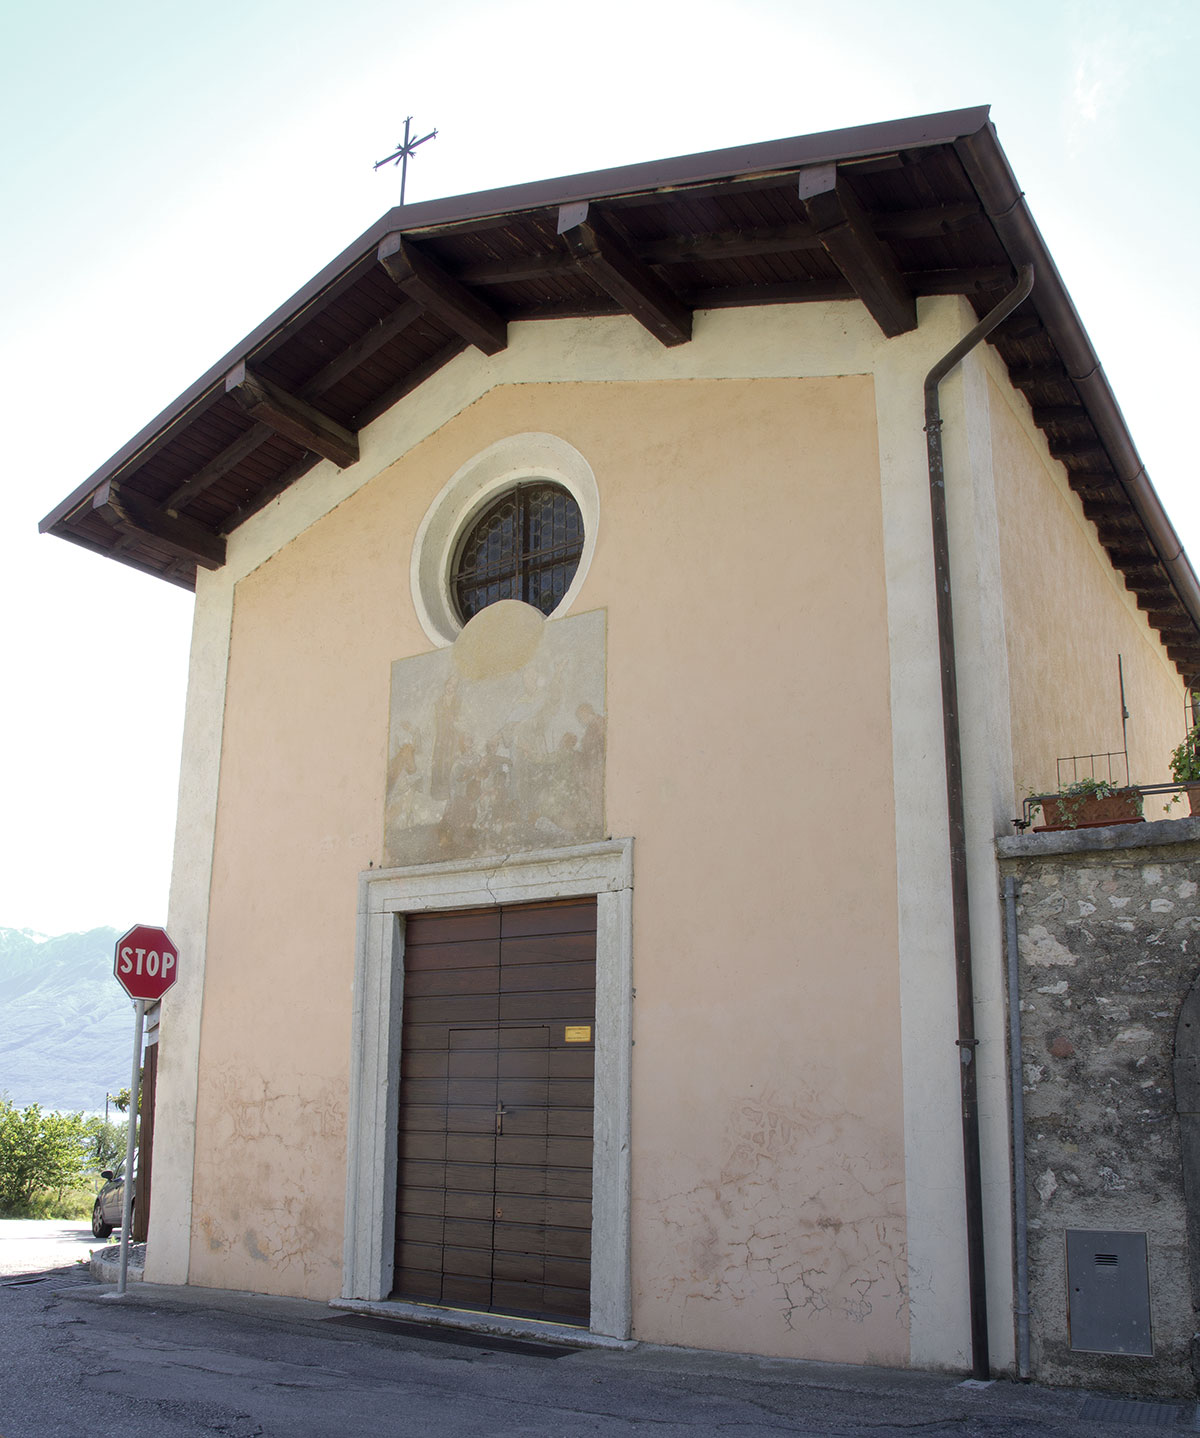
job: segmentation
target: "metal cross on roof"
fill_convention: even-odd
[[[401,180],[400,205],[404,206],[408,160],[418,146],[435,137],[439,132],[435,129],[419,139],[412,139],[410,129],[412,116],[406,116],[404,138],[394,153],[374,164],[373,168],[377,170],[386,164],[393,163],[401,165]]]

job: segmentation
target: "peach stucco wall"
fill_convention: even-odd
[[[574,612],[606,609],[608,685],[607,831],[634,837],[633,1271],[635,1336],[650,1340],[849,1361],[906,1362],[904,1184],[887,626],[874,393],[870,378],[526,385],[491,390],[237,585],[228,674],[200,1053],[190,1282],[328,1298],[339,1291],[357,874],[381,858],[391,662],[429,650],[408,590],[411,537],[440,486],[472,455],[511,433],[548,430],[573,444],[594,468],[601,498],[597,551]]]
[[[1017,807],[1027,792],[1056,788],[1057,758],[1123,749],[1118,654],[1123,665],[1131,780],[1137,784],[1169,781],[1168,755],[1184,733],[1184,691],[1182,682],[1119,572],[1114,569],[1057,462],[1049,456],[1044,439],[1020,413],[1024,400],[993,381],[989,394],[1011,696],[1012,744]],[[1151,798],[1146,801],[1146,819],[1161,819],[1163,800]]]

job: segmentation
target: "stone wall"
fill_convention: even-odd
[[[1165,1395],[1195,1392],[1190,1350],[1196,1326],[1192,1303],[1180,1139],[1173,1079],[1175,1034],[1181,1006],[1200,967],[1200,820],[1185,819],[1110,828],[1027,835],[998,841],[1001,874],[1016,879],[1027,1181],[1033,1377],[1042,1381]],[[1148,1234],[1153,1357],[1087,1353],[1070,1348],[1064,1231],[1074,1228],[1132,1230]]]

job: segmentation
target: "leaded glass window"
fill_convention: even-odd
[[[476,518],[460,545],[452,576],[452,592],[461,619],[466,622],[484,608],[503,599],[520,599],[549,616],[564,597],[578,568],[584,540],[583,524],[578,503],[562,485],[540,480],[505,492]]]

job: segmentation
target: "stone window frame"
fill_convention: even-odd
[[[553,614],[566,614],[582,589],[595,549],[600,516],[599,490],[590,464],[576,448],[557,435],[540,432],[525,432],[503,438],[471,457],[446,483],[427,510],[415,535],[410,565],[410,583],[418,620],[429,639],[439,648],[452,644],[463,627],[452,592],[452,567],[461,540],[473,523],[505,490],[542,480],[560,485],[572,495],[580,509],[584,532],[582,552],[571,584]]]
[[[591,896],[597,897],[595,1061],[590,1332],[622,1340],[630,1337],[632,1317],[630,1262],[630,1157],[632,1014],[632,838],[624,838],[496,860],[472,860],[360,873],[351,1049],[342,1299],[380,1302],[390,1295],[393,1278],[405,914]]]

